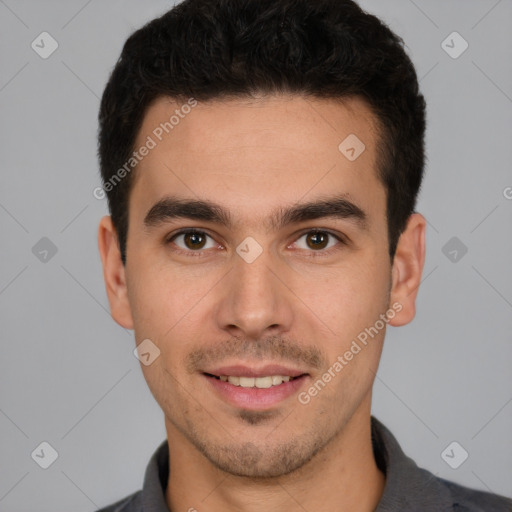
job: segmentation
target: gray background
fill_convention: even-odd
[[[100,184],[96,155],[97,112],[103,87],[127,36],[146,21],[168,10],[172,1],[46,1],[0,0],[0,130],[2,186],[0,190],[1,263],[0,268],[1,354],[0,363],[0,511],[93,511],[140,488],[147,460],[165,436],[163,415],[146,386],[134,350],[133,333],[118,326],[109,315],[96,239],[98,220],[107,212],[105,200],[94,199],[92,190]],[[512,270],[512,169],[512,0],[364,0],[362,6],[383,18],[404,40],[417,69],[428,105],[427,172],[418,207],[428,220],[426,265],[419,294],[417,317],[411,325],[388,330],[383,358],[375,385],[373,413],[391,429],[408,455],[437,475],[474,487],[512,496]],[[470,454],[458,470],[447,466],[440,453],[455,440]],[[48,59],[42,59],[30,46],[42,31],[48,31],[60,46]],[[30,456],[43,440],[58,451],[58,459],[45,471]],[[469,48],[455,60],[440,45],[455,30],[469,43]],[[51,240],[58,250],[41,261],[33,249],[43,236]],[[460,239],[456,262],[444,246],[453,236]],[[461,242],[469,249],[461,258]]]

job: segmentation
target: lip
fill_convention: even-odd
[[[259,368],[249,367],[242,365],[235,365],[225,366],[209,370],[205,370],[204,372],[215,376],[220,376],[222,375],[227,376],[250,377],[260,377],[280,375],[283,376],[297,377],[306,373],[308,373],[302,370],[273,364],[275,365],[269,365]]]
[[[216,368],[203,373],[202,375],[212,392],[223,401],[238,409],[262,411],[277,407],[288,398],[296,394],[306,383],[310,377],[306,372],[279,365],[267,365],[261,368],[251,368],[241,365],[234,365]],[[244,377],[260,377],[276,375],[296,377],[290,381],[268,388],[246,388],[222,381],[216,377],[221,375]]]

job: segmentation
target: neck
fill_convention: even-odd
[[[216,468],[172,426],[166,421],[169,446],[169,476],[166,494],[166,501],[171,512],[186,511],[224,512],[228,511],[253,512],[286,510],[290,512],[304,512],[304,510],[329,511],[335,510],[357,512],[371,512],[376,508],[384,490],[385,478],[377,466],[374,458],[371,437],[370,404],[360,404],[365,406],[358,409],[339,434],[334,438],[306,464],[292,473],[275,478],[257,479],[232,475]]]

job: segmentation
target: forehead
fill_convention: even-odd
[[[283,149],[289,147],[295,150],[299,147],[314,154],[316,148],[321,151],[320,146],[331,145],[336,149],[343,138],[351,132],[364,140],[369,149],[377,135],[377,119],[368,104],[360,97],[324,99],[283,94],[261,96],[256,98],[218,99],[205,102],[198,102],[192,98],[179,101],[169,97],[159,97],[148,106],[136,142],[142,144],[147,136],[153,137],[157,143],[172,144],[174,139],[174,151],[199,151],[228,149],[230,143],[239,144],[244,141],[247,146],[270,146],[277,144]],[[277,133],[280,139],[275,139]]]
[[[177,101],[167,97],[159,98],[148,108],[136,140],[135,149],[149,144],[153,147],[137,165],[133,189],[138,202],[146,208],[142,215],[159,199],[169,195],[220,202],[235,210],[251,212],[254,220],[265,209],[274,210],[276,205],[333,194],[348,195],[368,209],[380,207],[384,190],[376,174],[376,145],[378,141],[378,126],[372,111],[361,98],[347,98],[343,100],[319,99],[282,95],[247,99],[218,100],[206,102]]]

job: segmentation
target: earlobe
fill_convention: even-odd
[[[388,324],[396,326],[404,325],[412,321],[415,315],[415,302],[421,280],[425,257],[425,242],[426,220],[421,214],[413,213],[409,218],[406,228],[400,237],[397,247],[393,263],[392,274],[392,286],[390,298],[390,305],[398,303],[403,307]]]
[[[107,296],[109,301],[111,313],[112,317],[118,324],[127,329],[133,329],[133,321],[127,291],[125,267],[122,262],[119,247],[117,235],[110,216],[104,216],[100,221],[98,231],[98,246],[103,267],[103,273]]]

